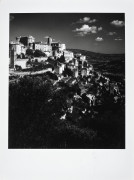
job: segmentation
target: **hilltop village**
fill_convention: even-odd
[[[123,135],[124,133],[124,96],[120,90],[120,84],[103,75],[101,72],[95,70],[89,59],[80,53],[74,53],[66,49],[66,45],[59,42],[53,42],[52,38],[48,37],[47,42],[36,42],[34,37],[30,36],[26,37],[17,37],[15,42],[10,42],[9,47],[9,101],[10,105],[9,114],[10,119],[9,124],[10,129],[9,133],[14,142],[10,141],[9,147],[38,148],[91,148],[124,147]]]
[[[63,83],[68,85],[69,87],[76,86],[76,91],[72,98],[75,100],[82,100],[82,98],[92,106],[101,105],[105,99],[101,97],[107,94],[112,95],[114,103],[116,103],[121,100],[121,96],[117,82],[111,82],[110,79],[104,76],[99,72],[94,71],[94,69],[90,62],[86,60],[86,56],[80,54],[74,54],[73,52],[66,50],[66,45],[59,42],[53,42],[52,37],[47,37],[47,42],[43,43],[44,42],[36,42],[33,36],[24,37],[16,37],[16,42],[10,42],[9,47],[9,65],[10,69],[9,74],[10,82],[19,81],[19,79],[27,75],[47,74],[52,82],[54,86],[57,86],[57,92],[60,88],[57,84]],[[70,107],[69,111],[73,112],[73,102],[71,98],[69,101]],[[82,112],[85,113],[86,109]]]

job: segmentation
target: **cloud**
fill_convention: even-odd
[[[95,26],[91,26],[91,27],[88,25],[84,24],[84,26],[83,24],[81,28],[77,28],[74,30],[73,31],[73,32],[77,32],[77,35],[80,36],[84,36],[88,34],[95,33],[97,33],[97,27]]]
[[[102,37],[98,37],[94,40],[99,42],[103,41],[103,38]]]
[[[97,32],[100,31],[104,28],[95,26],[90,26],[86,24],[82,25],[80,28],[76,28],[75,30],[72,31],[77,33],[76,36],[83,36],[81,37],[91,34],[99,33]]]
[[[79,32],[75,35],[77,36],[81,36],[82,37],[86,35],[88,33],[86,32]]]
[[[94,23],[98,20],[95,19],[92,19],[89,17],[85,17],[80,19],[75,23]]]
[[[10,20],[11,22],[14,18],[14,16],[12,15],[10,15]]]
[[[113,20],[110,24],[116,26],[117,27],[121,27],[125,26],[125,25],[124,21],[117,20]]]
[[[98,27],[98,31],[101,31],[103,28],[102,27]]]
[[[120,38],[115,38],[114,40],[118,41],[122,41],[124,39]]]
[[[108,35],[112,36],[118,34],[115,32],[109,32]]]

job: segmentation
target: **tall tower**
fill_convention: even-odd
[[[11,49],[10,62],[10,68],[14,68],[14,62],[16,58],[16,54],[14,49]]]
[[[47,44],[50,45],[51,45],[52,41],[52,39],[49,35]]]
[[[21,36],[17,37],[16,38],[17,43],[20,43]]]
[[[30,43],[31,43],[35,42],[35,38],[33,36],[29,35],[28,38],[28,46],[29,44]]]

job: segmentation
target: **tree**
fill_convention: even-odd
[[[46,56],[45,53],[37,49],[36,51],[35,49],[34,56],[37,57],[41,57],[41,56],[45,57]]]
[[[66,75],[70,76],[73,76],[73,72],[70,70],[72,69],[66,68],[63,73],[65,77]]]
[[[62,55],[61,57],[57,59],[60,63],[64,63],[65,61],[65,57]]]
[[[32,49],[28,49],[27,48],[26,53],[28,56],[33,56],[34,54]]]

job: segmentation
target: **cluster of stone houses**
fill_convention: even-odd
[[[19,36],[21,37],[16,37],[16,41],[14,42],[10,42],[9,47],[9,62],[10,68],[20,67],[22,69],[26,69],[30,67],[26,65],[28,64],[26,63],[30,60],[29,59],[26,55],[26,50],[29,49],[33,50],[34,51],[39,50],[43,52],[47,56],[43,57],[34,57],[33,56],[32,61],[38,60],[38,62],[45,62],[46,64],[50,64],[54,66],[54,72],[57,74],[62,75],[65,69],[66,68],[70,69],[75,77],[77,78],[80,74],[83,78],[83,76],[88,76],[93,68],[91,65],[89,66],[86,59],[86,56],[84,56],[80,54],[74,54],[73,52],[66,50],[66,45],[59,42],[53,42],[52,38],[50,37],[48,37],[47,42],[44,43],[40,42],[36,42],[34,37],[32,36],[25,37]],[[65,61],[60,62],[56,60],[62,56],[64,60]],[[21,57],[22,53],[25,57],[26,58]],[[48,59],[52,59],[50,63]],[[19,59],[18,57],[19,54]]]
[[[33,50],[34,51],[39,50],[45,53],[46,57],[48,57],[52,56],[56,58],[62,56],[64,51],[64,53],[67,58],[70,58],[72,55],[73,54],[68,51],[66,51],[66,45],[59,42],[53,42],[52,38],[50,37],[48,37],[47,42],[36,42],[34,37],[29,35],[30,36],[26,36],[22,37],[23,36],[16,37],[16,41],[11,41],[9,44],[9,64],[11,68],[14,68],[15,63],[17,63],[17,61],[21,59],[25,59],[25,61],[29,60],[25,57],[25,58],[21,57],[23,55],[25,56],[26,54],[26,50],[29,49]],[[23,65],[24,60],[21,61],[23,61],[22,63]],[[46,60],[46,58],[42,59],[45,60]],[[20,58],[17,57],[19,56]]]
[[[35,60],[38,61],[37,66],[39,62],[43,62],[43,68],[57,76],[57,82],[62,81],[66,83],[70,86],[75,85],[73,84],[78,83],[81,93],[79,97],[76,93],[75,99],[81,99],[82,94],[86,94],[86,96],[89,100],[90,107],[91,106],[95,106],[97,97],[99,95],[103,88],[115,97],[115,102],[117,102],[119,94],[119,89],[117,84],[115,83],[111,83],[109,78],[103,76],[100,72],[94,72],[93,66],[86,60],[86,56],[83,55],[79,53],[75,54],[73,52],[66,50],[66,45],[58,42],[53,42],[51,37],[48,37],[48,39],[46,43],[39,42],[35,42],[35,38],[33,36],[23,37],[20,37],[22,36],[16,38],[16,42],[10,42],[9,47],[10,53],[10,67],[13,68],[16,66],[20,66],[23,70],[29,67],[28,62],[30,61],[34,62],[34,65],[36,65]],[[41,57],[37,58],[33,57],[32,59],[26,58],[17,58],[17,55],[26,54],[26,49],[31,49],[34,50],[32,51],[39,50],[45,53],[46,55],[45,57]],[[92,92],[86,92],[89,88],[89,86],[94,86],[95,83],[98,87],[97,86],[97,91],[96,93]],[[67,69],[71,72],[71,75],[64,74]],[[74,110],[70,109],[70,113]],[[95,74],[96,73],[96,78],[95,76],[94,78]],[[81,80],[78,79],[81,78]],[[55,84],[56,80],[54,83]]]
[[[29,35],[30,36],[26,36],[22,37],[23,36],[16,37],[16,41],[11,41],[9,44],[9,48],[10,50],[14,49],[15,53],[15,54],[19,55],[23,53],[24,54],[26,54],[26,50],[28,49],[37,50],[37,49],[42,51],[46,53],[46,55],[50,56],[51,55],[55,54],[57,50],[60,54],[60,51],[62,51],[66,49],[66,48],[65,44],[63,44],[59,42],[53,42],[51,37],[48,37],[48,38],[47,42],[36,42],[34,37]]]

